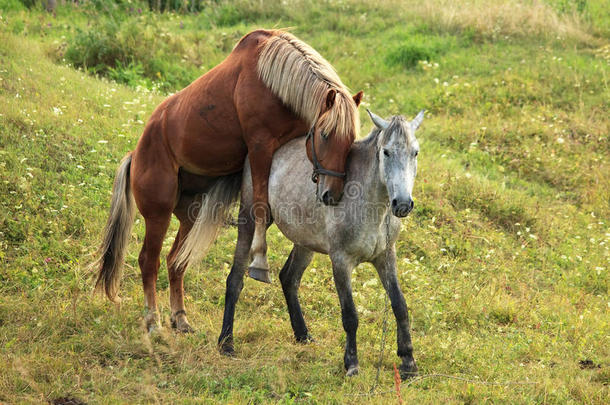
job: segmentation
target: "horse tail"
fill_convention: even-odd
[[[93,266],[100,269],[94,289],[103,289],[109,300],[116,301],[125,253],[130,236],[135,212],[135,206],[130,184],[130,170],[132,158],[131,152],[122,161],[117,171],[114,183],[109,217],[105,226],[103,242],[98,253],[99,257]]]
[[[207,252],[209,248],[216,238],[220,230],[221,226],[225,223],[232,205],[238,198],[241,187],[242,172],[220,177],[215,181],[207,192],[202,194],[201,200],[192,204],[188,211],[189,216],[194,222],[193,226],[184,240],[175,259],[174,266],[178,269],[185,269],[189,262],[200,260]]]

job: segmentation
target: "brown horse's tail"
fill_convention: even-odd
[[[177,268],[185,269],[189,262],[195,261],[202,258],[216,238],[221,227],[225,223],[232,205],[238,198],[241,187],[241,181],[242,177],[241,172],[235,174],[219,177],[206,193],[203,194],[199,204],[193,204],[189,210],[189,215],[194,222],[194,224],[183,243],[177,255],[174,263]]]
[[[105,226],[103,242],[99,252],[100,258],[92,265],[99,270],[95,290],[103,289],[107,297],[114,302],[117,295],[126,248],[129,240],[135,212],[134,201],[130,186],[130,169],[132,157],[130,153],[122,161],[117,172],[114,183],[109,217]]]

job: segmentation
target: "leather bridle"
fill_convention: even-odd
[[[319,175],[324,175],[336,177],[343,179],[347,178],[346,177],[346,173],[339,172],[323,168],[317,158],[315,147],[315,134],[314,136],[315,123],[310,129],[306,137],[306,141],[311,138],[311,154],[312,158],[313,170],[311,178],[314,183],[318,183]]]

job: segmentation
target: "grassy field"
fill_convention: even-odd
[[[150,13],[142,3],[98,1],[59,6],[55,16],[13,0],[0,0],[0,403],[28,403],[72,399],[88,403],[295,402],[329,403],[398,402],[393,379],[393,363],[397,363],[394,322],[391,313],[378,386],[374,390],[384,314],[384,294],[371,265],[356,268],[353,283],[360,318],[359,343],[361,374],[346,380],[342,366],[344,336],[328,258],[317,255],[304,277],[301,292],[304,313],[316,342],[303,346],[294,341],[277,274],[292,246],[273,226],[268,234],[270,259],[276,281],[270,286],[248,279],[237,308],[235,332],[237,358],[221,357],[216,348],[224,302],[224,281],[231,265],[236,228],[226,227],[204,261],[188,269],[185,281],[187,311],[195,334],[177,335],[169,327],[168,280],[163,261],[178,226],[174,221],[165,244],[158,288],[165,330],[150,338],[141,323],[144,306],[137,259],[144,225],[137,218],[121,289],[120,307],[92,294],[93,275],[88,269],[107,216],[112,180],[121,157],[134,148],[148,116],[168,92],[175,91],[220,62],[243,34],[256,27],[287,27],[326,56],[350,88],[365,91],[364,106],[383,116],[402,114],[410,118],[422,107],[429,113],[418,135],[421,147],[414,211],[404,222],[398,246],[399,277],[411,313],[415,356],[422,375],[443,374],[465,379],[434,376],[401,384],[404,403],[608,403],[610,378],[610,226],[610,7],[607,0],[489,1],[356,1],[203,1],[200,14]],[[373,127],[361,108],[363,134]]]

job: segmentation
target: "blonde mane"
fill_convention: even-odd
[[[311,47],[291,34],[283,31],[274,31],[272,35],[262,43],[257,66],[259,77],[283,103],[310,126],[317,122],[320,114],[321,107],[326,101],[328,90],[333,89],[337,92],[334,105],[319,124],[321,129],[327,133],[334,133],[341,137],[347,137],[351,134],[358,138],[360,126],[358,110],[347,87],[343,84],[333,67],[316,51]]]

